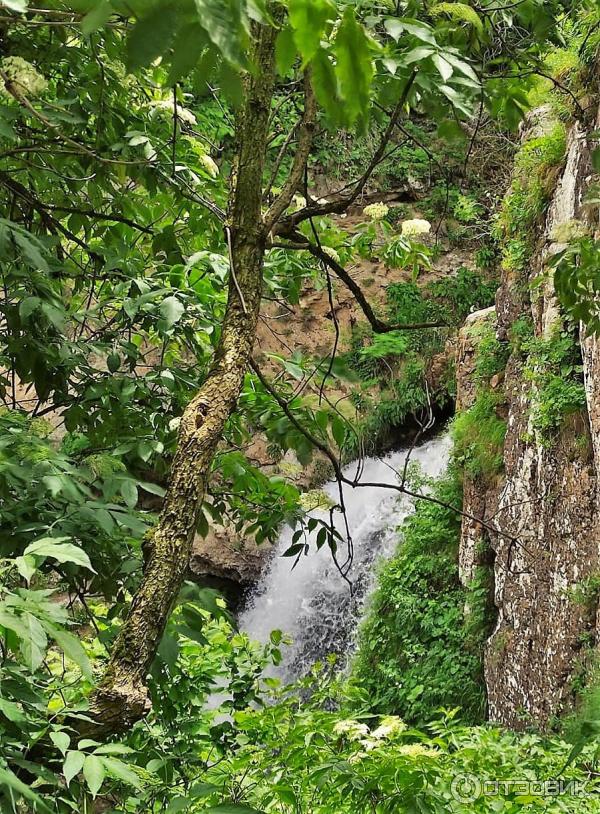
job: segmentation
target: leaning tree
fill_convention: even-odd
[[[326,216],[344,214],[361,196],[376,169],[391,155],[399,138],[411,138],[410,116],[423,113],[440,125],[440,133],[454,134],[482,109],[515,125],[524,110],[522,70],[535,70],[541,38],[548,38],[557,3],[535,0],[518,3],[358,4],[330,0],[248,1],[223,0],[47,3],[48,8],[28,10],[23,0],[8,0],[0,25],[4,55],[0,65],[4,101],[0,121],[5,147],[0,155],[0,185],[6,197],[0,245],[6,265],[3,339],[6,395],[18,404],[18,386],[34,386],[34,414],[63,410],[67,427],[116,433],[150,406],[158,428],[166,406],[155,390],[115,390],[112,379],[98,384],[94,352],[105,358],[110,371],[135,370],[147,361],[135,331],[158,337],[159,359],[151,359],[172,397],[168,408],[182,413],[159,518],[144,542],[144,570],[113,646],[105,674],[91,698],[90,712],[100,730],[122,730],[144,715],[149,705],[145,681],[185,575],[218,448],[235,413],[244,383],[251,379],[305,445],[328,456],[340,481],[344,477],[331,445],[331,426],[280,393],[252,357],[258,318],[271,274],[286,278],[285,257],[299,256],[322,265],[331,297],[333,278],[349,290],[375,333],[430,327],[432,323],[391,324],[379,315],[335,251],[328,250],[323,233]],[[324,130],[364,133],[375,118],[380,136],[360,175],[323,199],[315,192],[310,159],[315,137]],[[212,136],[197,132],[194,110],[209,102],[221,110]],[[144,462],[161,457],[165,446],[150,434],[136,439],[135,449]],[[232,155],[229,182],[216,183],[219,168],[214,158]],[[186,290],[182,279],[200,258],[205,269]],[[148,277],[143,268],[160,256],[160,273]],[[124,392],[135,407],[123,414]],[[173,352],[174,334],[180,337],[180,355]],[[169,364],[180,373],[174,384]]]

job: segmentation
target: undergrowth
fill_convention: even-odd
[[[442,408],[455,397],[453,369],[431,385],[429,373],[434,356],[443,352],[448,332],[446,325],[455,329],[462,324],[467,314],[493,303],[497,284],[491,275],[461,267],[454,276],[434,281],[425,286],[410,282],[394,283],[387,288],[388,318],[391,323],[439,322],[445,327],[416,330],[400,330],[377,336],[366,326],[358,325],[352,330],[351,349],[345,359],[362,381],[363,391],[353,397],[354,403],[363,413],[364,417],[357,429],[355,445],[347,454],[358,452],[358,441],[367,452],[386,446],[399,428],[428,408]]]
[[[462,586],[459,580],[457,560],[460,531],[460,515],[451,508],[424,500],[417,502],[415,513],[404,522],[400,530],[400,542],[396,555],[381,568],[378,585],[359,633],[359,649],[353,665],[349,683],[355,694],[355,704],[360,705],[362,700],[380,713],[396,713],[409,723],[421,724],[430,719],[432,712],[441,707],[459,707],[462,721],[482,722],[485,710],[481,655],[483,639],[487,632],[487,614],[483,608],[487,601],[487,589],[482,591],[482,581],[478,580],[472,591]],[[433,489],[433,495],[449,507],[462,505],[462,492],[458,473],[454,467],[448,475],[437,482]],[[465,606],[472,604],[472,613],[465,614]]]
[[[566,146],[566,134],[564,124],[555,122],[548,133],[531,138],[524,142],[516,156],[514,177],[508,193],[505,197],[496,224],[495,235],[502,245],[502,266],[505,271],[517,273],[525,271],[535,248],[535,227],[540,221],[545,212],[555,185],[555,169],[563,162]]]
[[[532,393],[530,413],[531,419],[531,427],[543,444],[550,444],[563,425],[566,417],[586,408],[586,397],[580,348],[572,333],[565,330],[556,333],[548,339],[540,338],[531,338],[524,343],[523,350],[528,354],[523,371],[523,378],[532,385]]]

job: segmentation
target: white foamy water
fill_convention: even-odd
[[[398,542],[397,527],[413,509],[412,500],[391,489],[374,486],[344,487],[344,501],[354,549],[353,560],[348,576],[353,584],[353,593],[336,568],[328,545],[316,550],[316,529],[310,539],[310,554],[302,557],[293,570],[294,558],[281,557],[292,543],[293,530],[287,527],[282,530],[271,563],[239,618],[240,629],[258,641],[267,642],[272,629],[279,629],[292,637],[293,645],[283,648],[283,662],[271,672],[285,681],[291,681],[305,674],[314,662],[332,653],[338,654],[343,666],[352,650],[355,631],[367,596],[373,587],[377,560],[392,554]],[[361,483],[399,483],[408,450],[399,450],[381,458],[366,458],[360,479]],[[446,467],[451,444],[448,435],[442,435],[426,442],[412,451],[409,462],[417,462],[425,475],[436,477],[443,473]],[[335,503],[339,501],[338,484],[334,480],[322,487]],[[335,512],[334,517],[336,528],[345,540],[345,524],[341,513]],[[354,480],[357,464],[350,464],[344,472]],[[343,562],[346,556],[345,545],[339,543],[338,561]],[[311,515],[329,521],[329,512],[315,511]]]

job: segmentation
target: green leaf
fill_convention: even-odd
[[[339,447],[342,447],[344,443],[346,434],[346,427],[345,423],[342,419],[337,416],[333,416],[331,423],[331,427],[333,436],[336,443]]]
[[[0,697],[0,712],[5,715],[6,718],[12,722],[19,723],[27,720],[27,717],[23,713],[17,703]]]
[[[188,76],[196,65],[207,42],[206,33],[198,22],[192,22],[181,29],[177,34],[173,43],[173,55],[171,59],[171,65],[166,84],[172,86],[181,79]]]
[[[185,310],[183,305],[177,297],[173,296],[169,296],[163,300],[160,306],[160,313],[166,324],[167,329],[170,328],[180,320]]]
[[[328,22],[336,18],[336,9],[334,4],[328,0],[291,0],[288,4],[288,12],[293,32],[294,40],[305,64],[310,61],[319,49],[322,37]]]
[[[368,117],[370,98],[370,89],[374,71],[368,38],[363,28],[357,21],[352,8],[347,6],[335,40],[334,49],[337,58],[336,73],[339,83],[341,96],[344,102],[344,112],[351,125],[357,122],[364,126]]]
[[[265,24],[274,25],[273,20],[269,12],[267,0],[247,0],[247,8],[249,16],[256,21]]]
[[[432,60],[439,72],[444,82],[447,82],[453,74],[453,69],[452,65],[439,54],[435,53],[432,57]]]
[[[398,41],[403,34],[407,33],[411,34],[422,41],[436,46],[436,41],[431,28],[418,21],[414,20],[397,19],[387,19],[384,24],[385,28],[388,33],[394,40]]]
[[[444,59],[452,65],[459,71],[472,80],[475,86],[480,87],[481,83],[479,78],[471,66],[463,60],[458,58],[456,55],[447,50],[442,52]],[[524,97],[524,102],[526,102],[526,97]]]
[[[149,14],[137,22],[128,37],[126,49],[127,53],[126,58],[127,68],[132,71],[138,68],[150,65],[155,59],[167,51],[174,34],[174,27],[177,15],[175,10],[167,4],[160,4],[151,10]]]
[[[100,0],[84,17],[81,22],[81,29],[83,34],[87,36],[103,27],[110,17],[113,12],[111,4],[109,0]]]
[[[83,752],[77,751],[68,751],[63,764],[63,774],[66,780],[67,786],[69,785],[71,781],[82,769],[86,756]]]
[[[28,635],[28,630],[21,617],[4,607],[0,607],[0,625],[16,634],[19,639],[25,639]]]
[[[129,508],[134,508],[138,501],[138,492],[136,484],[131,479],[122,479],[120,487],[120,492]]]
[[[75,663],[86,677],[92,678],[92,670],[90,662],[86,653],[79,639],[73,634],[59,627],[45,622],[45,628],[58,645],[63,651],[65,655]]]
[[[21,652],[27,665],[32,672],[38,669],[42,662],[44,657],[47,644],[47,636],[41,623],[36,617],[29,613],[25,613],[20,617],[26,629],[26,636],[21,640],[20,645]]]
[[[412,49],[402,57],[403,65],[410,65],[416,62],[421,62],[436,53],[434,48],[427,46],[419,46]]]
[[[94,751],[95,754],[100,755],[124,755],[131,754],[135,751],[132,748],[120,743],[110,743],[98,746]]]
[[[46,537],[33,542],[25,550],[23,554],[42,558],[49,557],[56,560],[61,563],[65,563],[69,562],[86,568],[95,573],[95,571],[86,552],[72,543],[61,542],[70,538],[66,537],[54,538]]]
[[[124,762],[112,757],[102,757],[101,760],[108,775],[136,788],[141,788],[143,784],[139,776],[128,766]]]
[[[102,785],[106,774],[103,762],[100,758],[93,754],[86,756],[83,765],[83,773],[84,777],[92,796],[96,796]]]
[[[263,814],[265,813],[253,808],[242,804],[230,803],[226,803],[206,809],[206,814]]]
[[[50,733],[49,737],[52,742],[60,751],[64,755],[65,755],[69,747],[71,739],[67,733],[63,731],[55,731]]]
[[[20,303],[19,308],[19,313],[22,319],[26,319],[36,310],[40,307],[41,303],[40,297],[34,296],[24,298]]]
[[[110,373],[116,373],[120,369],[121,365],[121,358],[119,354],[115,352],[111,352],[107,357],[107,367]]]
[[[210,39],[217,47],[228,62],[237,67],[245,66],[246,60],[244,49],[247,39],[246,21],[244,17],[242,3],[237,0],[195,0],[200,23]]]
[[[101,745],[99,742],[93,739],[86,738],[79,741],[78,744],[78,749],[88,749],[91,747],[97,747]]]
[[[158,495],[156,496],[164,497],[166,493],[165,489],[157,484],[149,482],[139,482],[138,486],[145,491],[151,494]]]
[[[12,792],[14,792],[35,804],[39,808],[44,811],[50,812],[51,810],[44,802],[40,796],[30,789],[31,788],[22,781],[9,769],[0,767],[0,787],[5,786]]]
[[[37,567],[36,559],[32,556],[20,556],[15,558],[14,562],[20,575],[29,583]]]
[[[297,52],[293,32],[288,26],[279,31],[276,40],[275,51],[277,68],[279,75],[283,77],[287,75],[289,71],[292,67],[296,58]]]
[[[45,246],[36,238],[25,230],[15,225],[8,222],[11,230],[14,242],[18,245],[21,250],[23,258],[27,261],[28,265],[34,270],[48,271],[48,265],[43,255],[46,251]],[[49,302],[43,304],[49,307]]]
[[[319,104],[323,108],[332,127],[336,126],[341,121],[342,103],[339,97],[337,80],[333,63],[325,52],[319,51],[311,63],[312,71],[312,82],[316,98]]]

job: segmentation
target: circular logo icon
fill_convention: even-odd
[[[481,795],[482,789],[482,785],[479,779],[474,774],[459,774],[453,780],[451,786],[451,791],[455,800],[462,803],[471,803],[477,800]]]

